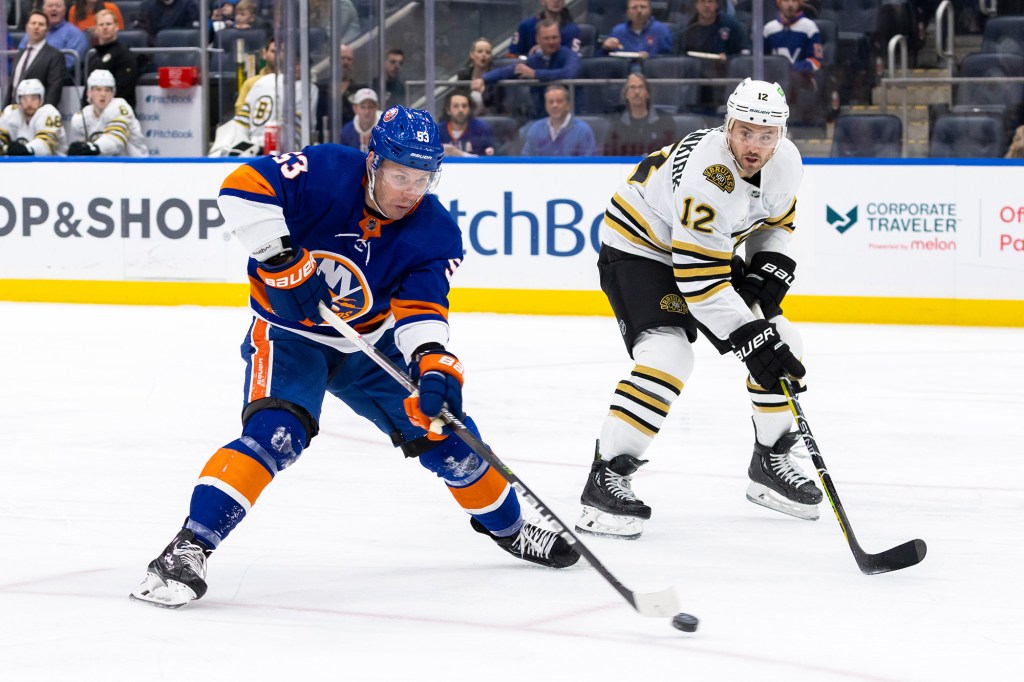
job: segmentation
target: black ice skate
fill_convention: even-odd
[[[589,476],[581,497],[582,511],[575,528],[579,532],[622,539],[636,539],[642,534],[643,520],[651,518],[651,508],[638,499],[631,488],[631,478],[638,468],[648,462],[629,455],[619,455],[607,461],[602,459],[598,446]]]
[[[211,551],[197,541],[191,530],[182,529],[160,555],[148,565],[146,578],[130,595],[130,599],[165,608],[178,608],[202,597],[208,591],[205,580],[207,567],[206,562]]]
[[[473,529],[491,538],[503,549],[514,556],[538,564],[554,568],[563,568],[571,566],[579,560],[580,555],[569,543],[555,532],[543,529],[525,522],[519,532],[507,537],[498,537],[493,535],[473,516],[471,523]]]
[[[753,456],[747,473],[751,480],[746,495],[748,500],[771,509],[806,520],[815,520],[820,517],[817,506],[823,499],[821,491],[792,463],[790,451],[802,437],[796,432],[784,434],[771,449],[755,441]]]

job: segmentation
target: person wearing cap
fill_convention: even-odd
[[[89,104],[73,116],[68,129],[69,146],[67,152],[69,156],[112,156],[145,157],[149,155],[140,125],[132,109],[124,99],[116,96],[115,78],[110,71],[98,69],[91,73],[87,81],[87,95]]]
[[[44,103],[45,89],[41,81],[35,78],[22,80],[18,85],[16,92],[17,103],[7,106],[0,115],[0,153],[9,156],[43,156],[62,155],[66,147],[66,139],[60,112],[53,105]]]
[[[439,179],[444,154],[436,125],[429,113],[396,105],[387,109],[373,129],[369,153],[338,144],[320,144],[278,156],[256,159],[233,170],[220,187],[219,206],[228,230],[250,256],[247,269],[253,318],[242,343],[244,397],[241,435],[213,453],[193,490],[186,521],[165,549],[149,565],[143,582],[129,595],[135,600],[166,608],[182,607],[206,594],[207,559],[246,516],[266,486],[305,452],[319,431],[324,398],[331,394],[374,425],[389,442],[440,480],[469,517],[471,527],[517,558],[554,568],[571,566],[580,554],[556,532],[525,522],[517,494],[504,477],[461,439],[432,424],[446,408],[479,438],[477,425],[463,410],[464,365],[449,348],[449,285],[464,256],[461,231],[451,214],[432,192]],[[380,352],[407,370],[419,388],[413,395],[324,319],[321,312],[328,306]],[[382,467],[348,452],[349,467],[356,476],[375,475]],[[309,498],[310,523],[317,523],[317,506],[335,503],[334,495]],[[357,547],[349,547],[352,568],[335,567],[341,573],[366,569]],[[410,533],[429,534],[439,530],[415,521],[415,510],[410,510]],[[287,533],[267,553],[287,553]],[[295,581],[303,575],[289,568]]]
[[[369,151],[372,129],[377,123],[382,113],[378,108],[378,97],[376,92],[369,88],[361,88],[348,98],[355,112],[355,117],[343,126],[340,132],[340,144],[358,149],[365,154]]]
[[[780,85],[746,78],[728,98],[724,126],[692,132],[675,143],[650,154],[636,166],[610,199],[600,231],[601,247],[598,263],[601,284],[618,322],[617,328],[634,365],[615,388],[581,497],[582,513],[575,527],[582,532],[628,539],[638,538],[653,512],[632,489],[632,479],[694,369],[694,344],[702,334],[719,353],[733,353],[747,368],[745,387],[751,403],[754,440],[746,498],[753,503],[806,520],[818,519],[822,493],[791,459],[799,440],[780,380],[786,377],[797,392],[804,390],[801,333],[783,316],[781,304],[793,280],[796,265],[790,244],[796,225],[796,195],[803,173],[800,152],[786,137],[789,106]]]

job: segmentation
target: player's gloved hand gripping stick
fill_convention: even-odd
[[[676,613],[678,605],[674,589],[670,588],[652,593],[637,593],[624,586],[581,541],[519,478],[487,445],[478,438],[448,408],[441,408],[440,415],[444,423],[479,456],[489,463],[526,501],[530,503],[561,537],[574,547],[637,612],[646,617],[664,617],[675,616],[672,623],[679,629],[691,631],[696,629],[697,619],[685,613]],[[386,356],[325,305],[321,303],[318,311],[325,321],[372,359],[394,379],[413,395],[417,395],[420,387]]]

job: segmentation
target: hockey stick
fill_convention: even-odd
[[[441,413],[441,418],[467,446],[494,468],[526,501],[530,503],[567,543],[574,547],[637,612],[646,617],[669,617],[675,615],[678,609],[677,598],[672,587],[653,593],[637,593],[624,586],[577,537],[488,446],[473,434],[457,417],[444,408]],[[319,310],[323,318],[335,329],[367,355],[396,381],[412,394],[418,390],[416,383],[386,355],[374,346],[324,304],[320,303]]]
[[[912,540],[877,554],[867,553],[860,545],[857,540],[819,450],[804,413],[797,399],[790,381],[786,378],[781,378],[780,383],[790,409],[793,413],[800,432],[832,507],[841,529],[847,540],[859,568],[863,573],[869,575],[889,572],[916,565],[924,559],[927,549],[926,543],[920,539]]]

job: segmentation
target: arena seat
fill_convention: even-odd
[[[943,158],[992,158],[1001,157],[1006,149],[1003,126],[997,118],[980,115],[958,115],[954,114],[938,118],[932,128],[929,149],[929,156]]]
[[[901,157],[902,153],[902,122],[897,116],[886,114],[848,114],[837,117],[834,128],[831,156],[837,158],[865,157],[870,158]]]

